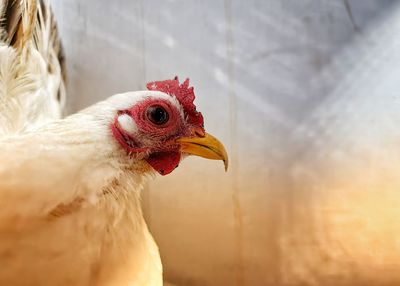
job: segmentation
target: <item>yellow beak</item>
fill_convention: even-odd
[[[204,158],[216,160],[220,160],[224,161],[225,171],[227,171],[228,165],[228,156],[226,151],[222,143],[217,139],[213,136],[207,133],[203,133],[205,136],[187,137],[182,137],[176,141],[181,145],[181,151],[186,153],[199,156]]]

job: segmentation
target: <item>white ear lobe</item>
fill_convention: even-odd
[[[118,117],[118,122],[121,128],[128,133],[133,135],[133,134],[137,133],[138,129],[136,124],[131,117],[127,114],[123,114],[119,116]]]

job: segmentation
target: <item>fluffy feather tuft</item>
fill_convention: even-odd
[[[0,131],[0,135],[22,132],[34,128],[52,120],[60,118],[65,104],[65,95],[63,65],[64,58],[54,19],[47,1],[40,1],[29,0],[25,1],[2,1],[0,7]]]

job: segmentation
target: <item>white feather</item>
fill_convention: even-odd
[[[30,132],[5,136],[0,139],[0,161],[8,163],[0,166],[0,253],[10,253],[6,258],[1,258],[0,285],[26,285],[30,281],[40,281],[39,285],[142,285],[157,286],[162,285],[162,268],[158,249],[151,236],[144,221],[140,205],[140,192],[145,181],[154,171],[140,158],[129,158],[112,136],[109,126],[119,110],[129,108],[143,100],[150,98],[168,98],[169,96],[160,92],[142,91],[116,95],[65,119],[55,121]],[[25,275],[18,275],[18,269],[23,269]]]
[[[58,48],[52,17],[46,1],[23,0],[8,2],[21,6],[22,28],[23,34],[14,47],[8,45],[12,41],[0,27],[0,37],[4,39],[0,47],[0,262],[0,285],[135,285],[162,286],[162,267],[158,249],[146,226],[140,204],[140,192],[147,177],[154,172],[141,157],[128,157],[111,135],[110,126],[119,110],[127,109],[144,99],[153,98],[168,100],[178,108],[182,117],[184,113],[177,99],[161,92],[149,91],[121,94],[117,95],[64,119],[60,119],[64,103],[64,89],[59,59],[57,53]],[[130,119],[121,116],[120,123],[129,133],[138,129]],[[2,14],[11,9],[0,8]]]
[[[20,5],[15,14],[21,13],[23,31],[31,36],[23,35],[20,40],[23,45],[14,47],[7,45],[9,39],[4,39],[0,46],[0,135],[22,132],[39,126],[47,122],[60,118],[64,107],[65,97],[64,84],[62,78],[61,67],[57,54],[60,49],[51,13],[47,1],[42,1],[43,5],[36,4],[36,1],[10,1],[8,5]],[[37,8],[37,18],[33,8]],[[5,12],[4,6],[0,11]],[[43,14],[48,15],[43,18]]]

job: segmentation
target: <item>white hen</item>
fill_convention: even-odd
[[[14,2],[2,1],[0,11],[5,19],[1,27],[3,43],[0,49],[0,163],[0,285],[162,285],[162,268],[159,253],[143,218],[140,203],[140,190],[147,177],[156,172],[163,175],[171,173],[185,155],[192,154],[212,159],[221,159],[227,164],[227,155],[221,143],[204,131],[202,117],[193,104],[194,94],[187,82],[180,84],[177,79],[150,83],[147,91],[133,92],[116,95],[77,114],[57,120],[61,113],[63,93],[59,47],[51,14],[46,2],[26,1]]]

